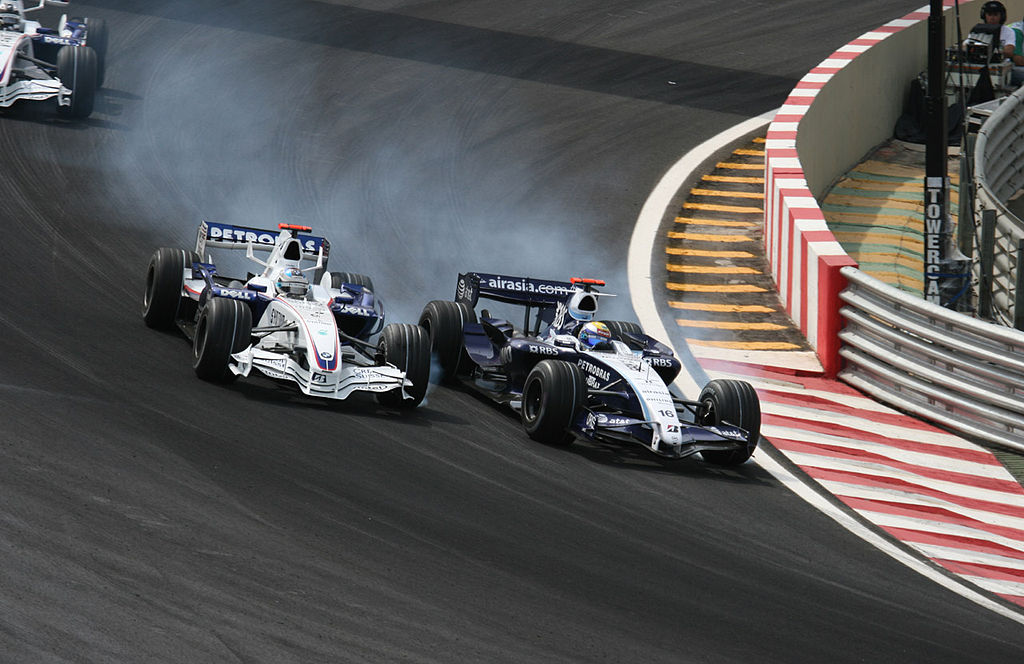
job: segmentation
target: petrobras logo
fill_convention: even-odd
[[[233,242],[238,242],[264,244],[272,245],[276,243],[277,236],[268,232],[234,227],[210,224],[208,234],[209,239]]]
[[[539,344],[527,344],[526,349],[529,353],[546,355],[551,356],[555,356],[559,355],[559,351],[552,347]]]
[[[526,278],[489,277],[486,282],[486,287],[490,289],[546,295],[562,295],[573,291],[571,289],[560,285],[531,280]]]
[[[209,223],[208,240],[227,242],[248,243],[268,245],[275,245],[278,235],[269,231],[239,227],[223,224]],[[316,253],[320,247],[323,241],[325,254],[329,251],[329,245],[322,239],[309,236],[300,236],[298,239],[301,245],[302,251],[309,253]]]
[[[606,382],[610,380],[611,376],[609,371],[596,365],[589,361],[581,358],[577,363],[580,368],[587,373]]]

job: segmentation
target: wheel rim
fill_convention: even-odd
[[[703,403],[704,409],[704,414],[701,420],[700,424],[704,426],[712,426],[718,424],[718,418],[714,401],[711,399],[705,399]]]
[[[531,424],[536,421],[539,415],[541,404],[541,396],[542,392],[538,380],[534,380],[529,382],[524,393],[522,407],[525,421]]]
[[[207,322],[205,314],[200,319],[197,325],[195,340],[194,353],[195,359],[198,360],[202,357],[205,350],[205,346],[207,339]]]
[[[155,288],[155,281],[154,268],[151,264],[147,272],[147,279],[144,303],[144,308],[147,312],[151,305]]]

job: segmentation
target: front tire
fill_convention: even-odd
[[[197,253],[178,249],[160,248],[153,255],[148,266],[143,304],[143,317],[147,326],[157,329],[169,329],[173,327],[183,309],[184,300],[190,299],[183,294],[184,278],[184,270],[200,260]]]
[[[201,379],[213,382],[232,382],[237,376],[229,370],[230,355],[243,350],[251,344],[252,314],[248,306],[240,301],[218,297],[208,301],[201,311],[197,322],[193,344],[193,367],[197,376]]]
[[[638,323],[629,321],[603,321],[611,333],[613,339],[629,344],[622,334],[633,334],[642,335],[643,331],[641,327]]]
[[[105,79],[106,62],[109,38],[107,25],[104,19],[94,18],[86,18],[86,44],[94,50],[97,58],[96,81],[96,87],[100,88],[104,85]]]
[[[387,324],[381,334],[378,346],[386,362],[394,365],[404,372],[413,385],[405,390],[411,398],[404,398],[400,388],[377,394],[377,399],[380,404],[390,408],[411,409],[417,407],[425,397],[430,371],[430,340],[426,330],[417,325],[409,324]]]
[[[703,426],[715,426],[725,423],[740,427],[748,432],[749,438],[745,447],[734,450],[708,450],[700,452],[705,461],[718,465],[731,466],[742,464],[750,458],[756,448],[760,435],[761,414],[758,396],[753,387],[745,381],[722,379],[710,381],[703,389],[699,398],[702,406],[696,423]]]
[[[464,338],[464,325],[477,322],[475,311],[466,304],[452,301],[436,300],[428,303],[422,311],[419,323],[426,329],[429,334],[432,352],[436,353],[442,370],[442,379],[449,380],[457,376],[464,354],[463,344]]]
[[[97,53],[90,46],[65,46],[57,52],[57,77],[63,86],[72,91],[70,106],[58,106],[58,113],[74,119],[85,119],[93,112],[97,82]]]
[[[569,429],[578,410],[586,401],[587,389],[584,377],[576,365],[560,360],[542,360],[530,371],[524,385],[520,414],[523,426],[530,438],[549,445],[564,446],[571,444],[573,436]]]

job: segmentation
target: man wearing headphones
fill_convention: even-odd
[[[983,22],[992,25],[1000,24],[1000,40],[1002,44],[1002,48],[1005,59],[1014,59],[1016,43],[1016,36],[1014,30],[1006,25],[1007,12],[1003,3],[997,0],[991,0],[984,3],[980,11],[980,17]],[[1014,64],[1024,65],[1024,55],[1022,55],[1019,64],[1016,60]]]

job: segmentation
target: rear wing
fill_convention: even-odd
[[[268,230],[203,220],[199,227],[197,233],[195,250],[201,257],[205,257],[207,248],[246,249],[251,245],[255,251],[272,252],[281,236],[292,237],[292,231],[285,225],[278,231]],[[330,247],[329,241],[322,237],[295,233],[295,237],[301,242],[302,258],[313,261],[317,260],[320,250],[323,252],[323,264],[326,265]]]
[[[540,307],[554,306],[566,300],[576,289],[572,282],[545,280],[526,277],[500,275],[484,273],[469,272],[459,275],[455,300],[474,308],[480,298],[513,304]]]

